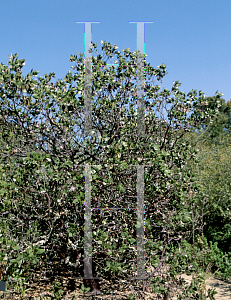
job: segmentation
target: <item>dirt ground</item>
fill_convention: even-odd
[[[214,278],[212,274],[206,276],[206,281],[205,279],[206,285],[206,290],[207,292],[210,287],[210,289],[214,288],[217,292],[218,293],[214,296],[216,300],[231,300],[231,280],[228,280],[224,281]],[[183,274],[182,277],[189,283],[191,282],[192,278],[192,276],[188,276],[185,274]]]
[[[125,282],[115,282],[115,288],[112,294],[109,294],[110,288],[110,283],[105,280],[102,282],[101,287],[104,294],[102,295],[92,296],[86,295],[84,296],[78,292],[79,288],[81,287],[82,281],[81,279],[76,279],[72,276],[67,277],[64,273],[61,272],[60,276],[55,276],[62,285],[62,289],[65,293],[59,298],[53,298],[53,293],[51,290],[53,286],[53,281],[45,276],[41,276],[41,271],[38,275],[36,271],[36,280],[30,283],[29,288],[30,286],[31,290],[27,291],[24,298],[18,295],[12,291],[10,287],[6,289],[11,292],[3,298],[3,292],[0,292],[0,299],[9,299],[13,300],[26,299],[36,300],[49,299],[77,300],[88,299],[115,299],[119,300],[126,299],[130,299],[128,295],[132,292],[136,292],[136,299],[142,299],[137,291],[140,291],[137,285],[137,289],[132,287],[129,283]],[[218,293],[214,296],[216,300],[231,300],[231,280],[227,281],[223,281],[215,278],[211,275],[207,274],[205,278],[206,286],[206,290],[214,288]],[[145,294],[145,299],[150,299],[154,300],[157,299],[164,299],[162,298],[158,298],[156,294],[149,288],[147,288],[147,292]],[[174,289],[172,293],[169,297],[164,300],[177,300],[177,295],[181,294],[179,289]],[[192,275],[188,276],[185,274],[179,275],[184,278],[186,282],[190,283],[192,279]]]

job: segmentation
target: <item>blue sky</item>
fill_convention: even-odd
[[[231,56],[231,1],[197,0],[190,1],[184,0],[141,0],[112,1],[100,0],[42,0],[38,1],[30,0],[9,0],[0,2],[0,38],[1,42],[0,53],[0,62],[6,64],[11,53],[18,53],[19,59],[25,59],[26,64],[23,68],[23,75],[27,74],[32,68],[39,71],[40,77],[55,71],[57,79],[64,77],[73,64],[69,59],[71,54],[77,54],[84,51],[84,24],[78,24],[74,22],[89,21],[102,22],[98,24],[92,24],[92,41],[97,43],[97,48],[101,51],[100,40],[106,40],[118,46],[118,51],[130,47],[132,52],[137,49],[137,25],[128,22],[147,21],[154,23],[145,25],[145,51],[147,55],[147,60],[153,67],[165,63],[168,72],[161,87],[171,89],[173,81],[179,80],[182,84],[180,90],[187,92],[193,89],[202,90],[206,96],[213,96],[217,90],[223,93],[223,97],[226,101],[231,99]]]

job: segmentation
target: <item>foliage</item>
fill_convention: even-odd
[[[194,155],[194,151],[187,142],[183,142],[182,137],[192,128],[198,127],[218,113],[221,94],[216,92],[213,109],[207,106],[205,96],[201,91],[191,90],[187,95],[179,90],[180,83],[175,81],[171,90],[159,91],[161,86],[151,84],[150,80],[155,76],[159,82],[167,72],[164,63],[155,69],[144,61],[145,76],[145,135],[141,137],[137,135],[135,106],[137,98],[136,87],[132,80],[137,78],[136,69],[138,53],[125,48],[123,57],[115,47],[104,41],[102,49],[109,58],[117,55],[118,68],[112,67],[106,70],[106,62],[101,55],[92,58],[92,82],[91,93],[92,103],[92,135],[84,136],[83,131],[85,72],[83,57],[71,56],[71,60],[78,64],[72,67],[75,73],[69,72],[63,80],[58,80],[54,85],[50,82],[54,73],[35,79],[39,71],[32,71],[24,78],[21,71],[24,62],[15,55],[11,55],[8,66],[0,64],[0,83],[1,119],[3,123],[1,157],[1,194],[0,211],[8,218],[5,222],[8,231],[1,229],[8,238],[13,237],[20,245],[20,250],[29,245],[46,249],[44,256],[48,259],[54,249],[66,256],[72,248],[83,249],[84,207],[84,165],[90,164],[92,168],[92,208],[103,207],[107,208],[114,207],[126,208],[128,212],[92,211],[93,257],[101,251],[107,258],[107,268],[103,268],[105,263],[99,262],[97,271],[109,278],[114,275],[121,279],[127,278],[128,274],[134,268],[136,215],[128,209],[136,207],[136,170],[133,165],[144,165],[145,183],[145,220],[147,264],[161,268],[162,259],[167,253],[168,245],[176,243],[182,239],[188,225],[188,213],[182,211],[185,189],[191,178],[182,172],[188,159]],[[18,141],[8,128],[13,123],[17,125],[11,130],[17,130]],[[7,265],[15,253],[7,257]],[[5,276],[9,276],[8,270],[4,268]],[[119,228],[116,224],[124,224]],[[16,271],[18,266],[11,270]],[[23,256],[27,257],[22,250]]]
[[[173,269],[177,272],[181,273],[185,273],[188,275],[194,272],[211,272],[218,277],[222,279],[227,279],[231,277],[231,268],[230,264],[231,252],[224,254],[217,246],[217,241],[213,244],[210,240],[209,244],[205,236],[202,241],[202,238],[197,234],[196,239],[195,246],[191,244],[186,241],[183,241],[181,247],[178,249],[174,249],[176,254],[172,262]]]
[[[204,132],[204,136],[203,138],[206,143],[213,144],[220,144],[220,141],[225,139],[230,136],[231,130],[231,101],[229,101],[225,102],[225,99],[221,98],[220,101],[219,113],[211,120],[206,122],[201,127],[201,128]],[[207,97],[208,106],[212,109],[214,108],[214,101],[215,101],[214,97]]]
[[[219,247],[223,252],[227,252],[231,251],[230,245],[231,243],[231,229],[230,225],[231,217],[231,204],[230,200],[231,188],[230,165],[231,143],[230,137],[223,133],[216,137],[216,140],[212,142],[210,138],[207,137],[204,131],[188,135],[187,139],[193,147],[198,149],[198,153],[196,157],[196,161],[188,164],[188,169],[192,169],[200,187],[196,196],[197,205],[195,208],[198,212],[200,209],[200,214],[202,218],[203,228],[203,233],[207,238],[207,239],[213,243],[217,242]]]

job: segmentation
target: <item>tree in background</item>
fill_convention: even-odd
[[[198,152],[196,158],[196,162],[190,162],[189,167],[197,175],[196,177],[201,187],[200,192],[197,197],[201,204],[197,206],[203,208],[203,226],[204,234],[208,240],[214,243],[217,242],[220,249],[225,252],[231,251],[230,245],[231,241],[230,212],[231,208],[231,202],[230,198],[231,190],[230,164],[231,144],[230,132],[231,118],[231,102],[229,101],[225,102],[225,100],[221,98],[221,105],[219,109],[219,114],[209,122],[207,122],[201,127],[199,131],[187,134],[187,139],[195,150],[196,148]],[[208,97],[207,100],[210,108],[213,109],[214,101],[214,97]]]
[[[220,139],[223,144],[224,140],[223,138],[226,138],[230,136],[231,130],[231,101],[225,101],[225,99],[221,98],[220,101],[221,101],[221,105],[219,109],[219,112],[214,119],[207,122],[200,127],[204,131],[205,135],[202,139],[207,140],[207,143],[215,144],[219,143]],[[216,104],[213,102],[215,101],[214,97],[207,97],[208,106],[213,110]]]

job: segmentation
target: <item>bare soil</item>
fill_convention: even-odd
[[[26,299],[40,300],[45,299],[61,299],[66,300],[73,299],[71,300],[94,299],[130,299],[128,295],[132,292],[136,294],[136,299],[164,299],[153,292],[150,287],[147,287],[144,298],[141,297],[142,293],[137,283],[137,288],[131,285],[129,282],[113,281],[114,290],[112,291],[110,287],[111,285],[110,281],[102,280],[101,285],[102,295],[94,295],[88,294],[84,295],[78,292],[82,284],[82,280],[69,275],[65,272],[60,271],[59,274],[55,274],[54,278],[47,278],[41,270],[36,275],[33,281],[29,282],[29,286],[26,288],[31,288],[25,293],[25,297],[21,296],[12,290],[11,286],[6,288],[11,292],[3,297],[3,292],[0,292],[0,299],[9,299],[13,300]],[[216,300],[231,300],[231,280],[224,281],[214,278],[211,274],[207,274],[205,279],[206,297],[208,294],[208,289],[216,288],[217,294],[214,296]],[[62,289],[64,292],[60,298],[54,298],[54,294],[52,290],[55,279],[62,284]],[[177,300],[177,296],[181,294],[181,287],[173,288],[171,295],[164,300]],[[190,284],[193,275],[188,276],[185,274],[177,276],[183,278]]]
[[[206,277],[205,284],[206,282],[206,291],[208,295],[208,289],[215,289],[217,293],[214,297],[217,300],[231,300],[231,280],[226,280],[224,281],[219,279],[213,278],[215,277],[211,274],[207,274]],[[188,276],[186,274],[182,274],[184,275],[180,275],[189,283],[190,283],[192,279],[192,275]]]

